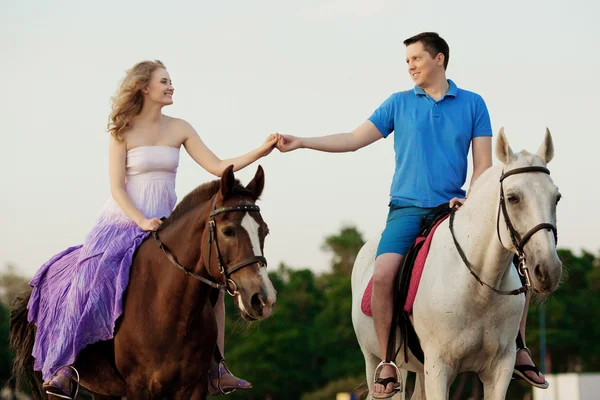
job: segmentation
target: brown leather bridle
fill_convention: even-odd
[[[209,229],[207,266],[210,266],[211,256],[211,250],[214,244],[217,262],[219,267],[219,272],[225,279],[225,284],[218,283],[210,271],[210,268],[206,268],[208,273],[215,281],[210,280],[194,273],[179,263],[160,239],[157,231],[151,231],[156,242],[170,262],[190,276],[212,287],[220,290],[224,290],[233,297],[239,294],[237,284],[230,278],[233,273],[245,267],[256,264],[260,267],[267,267],[267,259],[263,256],[252,256],[233,264],[229,266],[224,265],[222,256],[219,247],[217,237],[215,216],[222,213],[229,212],[246,212],[253,211],[260,212],[260,208],[255,205],[243,205],[231,207],[223,207],[216,210],[216,204],[217,198],[215,197],[209,217],[208,224]]]

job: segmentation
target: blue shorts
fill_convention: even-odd
[[[390,204],[386,225],[381,237],[377,250],[376,257],[385,253],[393,253],[405,255],[413,243],[420,231],[422,216],[428,213],[433,208],[424,208],[413,206],[397,206]]]

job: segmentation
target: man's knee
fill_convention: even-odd
[[[395,278],[402,260],[402,256],[398,255],[392,256],[382,256],[377,259],[375,268],[374,272],[373,281],[374,286],[379,287],[391,287],[394,283]]]

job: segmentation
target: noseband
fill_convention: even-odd
[[[502,213],[506,224],[510,234],[511,240],[517,252],[518,260],[518,264],[517,269],[520,275],[525,278],[525,283],[521,288],[510,291],[504,291],[496,289],[490,285],[482,281],[475,272],[472,265],[468,260],[462,249],[458,243],[454,233],[453,224],[455,213],[455,209],[450,216],[450,228],[455,245],[463,261],[477,281],[483,286],[486,286],[498,294],[505,295],[517,295],[526,292],[529,287],[531,287],[530,273],[526,263],[526,256],[524,252],[524,246],[536,232],[546,229],[553,232],[556,244],[557,242],[557,228],[553,225],[549,223],[540,223],[528,231],[523,237],[516,231],[508,213],[506,205],[503,184],[504,179],[510,176],[523,173],[540,172],[550,175],[550,171],[547,168],[539,166],[528,166],[530,167],[517,168],[503,173],[500,178],[500,196],[497,220],[497,232],[498,238],[504,247],[500,233],[500,213]]]
[[[170,262],[190,276],[212,287],[220,290],[224,290],[233,297],[239,294],[237,286],[234,281],[230,278],[231,274],[247,266],[259,264],[259,268],[267,265],[266,257],[260,256],[254,256],[247,258],[229,266],[224,265],[222,256],[219,247],[217,237],[215,216],[221,213],[230,212],[242,212],[255,211],[260,212],[260,208],[255,205],[244,205],[232,207],[224,207],[216,209],[216,198],[215,196],[208,222],[209,234],[208,244],[207,273],[214,279],[210,271],[211,250],[214,244],[220,275],[225,278],[225,285],[212,281],[192,272],[187,268],[178,263],[172,254],[166,247],[159,238],[157,231],[151,231],[156,242]]]

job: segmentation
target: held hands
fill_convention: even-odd
[[[157,218],[154,218],[150,219],[145,219],[141,221],[138,225],[142,230],[147,231],[157,230],[163,222],[159,219]]]
[[[277,133],[268,136],[264,143],[258,148],[259,157],[263,157],[271,153],[272,150],[276,147],[279,151],[283,153],[292,151],[302,147],[302,143],[300,138],[290,135],[284,135]]]

